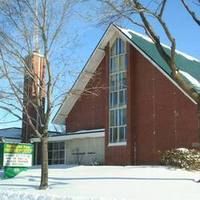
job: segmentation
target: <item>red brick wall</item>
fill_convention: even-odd
[[[108,131],[108,89],[107,91],[108,81],[109,47],[106,48],[106,55],[98,68],[98,72],[90,82],[87,87],[88,89],[94,85],[100,85],[104,89],[99,91],[99,95],[83,95],[74,106],[67,119],[67,129],[70,131],[75,131],[85,129],[105,128],[105,163],[110,165],[145,164],[153,164],[159,162],[159,151],[162,151],[176,147],[191,147],[192,143],[198,142],[198,132],[197,105],[195,104],[187,97],[167,78],[134,48],[130,45],[128,45],[128,58],[129,62],[128,67],[128,122],[127,145],[123,146],[108,146],[108,140],[109,136]]]
[[[198,142],[198,135],[197,131],[198,129],[197,106],[187,97],[170,81],[160,72],[146,59],[137,51],[132,46],[130,52],[132,57],[131,64],[131,102],[133,106],[132,109],[131,121],[133,124],[131,130],[131,134],[135,136],[135,140],[132,142],[136,142],[136,158],[137,164],[148,164],[157,163],[159,159],[159,151],[163,151],[167,149],[178,147],[192,147],[192,142]]]
[[[67,131],[72,131],[85,130],[90,129],[105,128],[105,91],[107,87],[106,88],[105,81],[105,63],[106,59],[104,58],[100,64],[95,74],[91,80],[89,82],[86,87],[85,91],[76,103],[66,119],[66,123],[67,125],[66,127]]]

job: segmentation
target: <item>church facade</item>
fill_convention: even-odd
[[[160,153],[169,149],[183,147],[190,148],[199,147],[198,131],[199,127],[199,121],[197,113],[197,103],[170,77],[170,69],[160,56],[151,40],[147,37],[130,30],[124,29],[111,24],[107,30],[89,59],[81,73],[66,97],[62,105],[54,118],[53,122],[57,124],[66,124],[66,132],[101,129],[105,131],[104,142],[104,147],[100,150],[105,152],[104,163],[110,165],[117,164],[121,165],[140,164],[155,164],[159,163]],[[184,78],[193,89],[198,91],[200,87],[199,79],[200,63],[199,61],[178,51],[176,53],[176,62],[179,67]],[[169,51],[168,47],[165,47],[165,51]]]

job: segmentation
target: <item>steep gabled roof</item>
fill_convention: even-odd
[[[197,82],[200,81],[200,62],[199,60],[180,51],[176,50],[175,59],[176,64],[179,69],[181,73],[188,81],[188,83],[192,84],[195,90],[200,93],[200,83]],[[145,36],[135,32],[131,30],[124,29],[120,28],[131,40],[135,45],[139,48],[153,61],[158,65],[169,75],[171,74],[170,68],[168,65],[163,59],[158,52],[154,44],[151,39]],[[164,48],[167,53],[170,54],[170,49],[167,45],[163,45]]]
[[[126,40],[140,52],[146,58],[174,84],[189,98],[195,103],[193,99],[187,94],[172,80],[170,76],[171,72],[169,67],[165,61],[162,58],[158,52],[153,42],[148,37],[128,29],[124,29],[119,27],[115,25],[110,25],[106,31],[95,49],[86,64],[84,68],[77,79],[75,83],[67,94],[61,106],[53,119],[53,123],[58,124],[65,124],[65,120],[69,113],[84,90],[87,84],[93,75],[103,58],[105,54],[104,49],[110,39],[117,33]],[[176,50],[176,55],[175,57],[176,63],[181,73],[188,82],[194,89],[200,93],[200,82],[199,84],[200,76],[200,61],[186,54]],[[166,52],[170,53],[170,48],[165,45],[163,45],[166,51]]]

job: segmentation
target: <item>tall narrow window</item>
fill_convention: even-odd
[[[111,143],[115,143],[126,142],[127,122],[127,61],[126,44],[121,38],[117,38],[111,47],[110,52],[110,56],[109,77],[109,142]]]

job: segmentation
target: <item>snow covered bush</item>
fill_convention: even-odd
[[[176,149],[174,149],[165,151],[161,156],[161,164],[164,165],[172,166],[186,169],[191,170],[200,170],[200,152],[196,150],[192,149],[180,148]]]

